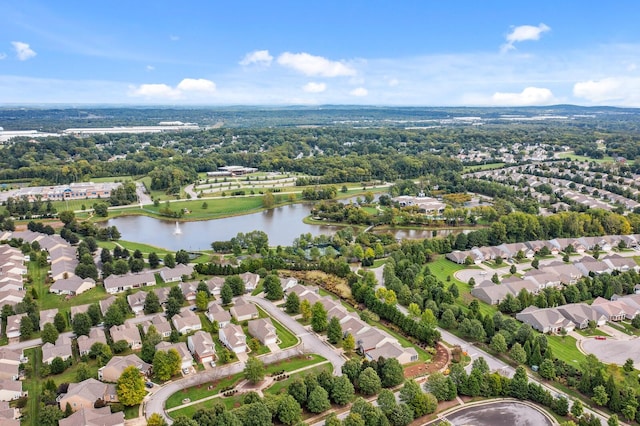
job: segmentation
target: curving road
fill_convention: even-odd
[[[265,364],[269,364],[305,353],[313,353],[322,356],[331,362],[336,375],[340,375],[345,359],[337,354],[334,350],[312,333],[307,330],[300,324],[269,301],[258,297],[245,296],[245,299],[257,304],[301,339],[302,344],[289,349],[260,356],[260,358]],[[159,413],[170,425],[173,421],[165,414],[164,407],[166,400],[175,393],[184,389],[210,382],[218,378],[241,373],[244,369],[244,363],[238,362],[230,365],[218,367],[168,383],[147,398],[145,408],[145,414],[147,418],[154,413]]]

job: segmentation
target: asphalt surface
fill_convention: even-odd
[[[551,426],[554,424],[543,413],[527,404],[513,401],[498,402],[480,406],[473,406],[467,407],[446,416],[444,417],[454,426],[470,425],[483,426]]]

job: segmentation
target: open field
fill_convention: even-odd
[[[612,162],[615,160],[609,156],[605,156],[601,159],[593,159],[589,157],[581,155],[578,155],[572,152],[566,152],[558,154],[558,158],[564,159],[568,159],[573,161],[590,162],[603,163],[608,162]]]
[[[581,361],[585,359],[585,355],[580,352],[577,347],[575,338],[568,336],[563,337],[561,336],[551,335],[553,336],[547,336],[548,343],[552,350],[554,357],[560,359],[577,368],[578,368]]]
[[[489,170],[498,169],[503,167],[507,164],[503,162],[498,162],[496,163],[489,163],[480,165],[466,166],[463,167],[463,173],[475,172],[476,171]]]

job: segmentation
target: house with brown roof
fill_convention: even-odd
[[[130,289],[140,288],[148,286],[154,286],[156,282],[155,277],[155,271],[145,271],[138,273],[130,273],[123,275],[111,275],[104,279],[104,286],[107,293],[112,294],[123,292]]]
[[[631,320],[640,313],[640,309],[636,306],[630,303],[625,303],[622,299],[612,300],[608,300],[598,296],[592,303],[592,307],[607,318],[608,321],[620,321],[626,319]]]
[[[192,311],[188,307],[182,309],[180,313],[172,317],[172,322],[175,328],[179,333],[183,334],[187,334],[194,331],[201,330],[202,326],[200,318],[196,313]]]
[[[196,299],[197,289],[199,282],[193,281],[183,282],[179,284],[179,286],[186,301],[189,302],[195,302]]]
[[[181,357],[181,369],[190,369],[194,362],[193,358],[187,346],[184,342],[172,343],[162,341],[156,345],[156,351],[168,351],[171,349],[175,349]]]
[[[124,412],[123,411],[112,413],[110,407],[106,406],[101,408],[94,408],[92,407],[82,408],[66,418],[59,420],[59,426],[124,426],[125,424]]]
[[[236,319],[236,321],[240,322],[258,318],[258,311],[255,305],[251,303],[240,297],[236,301],[233,307],[229,311],[232,317]]]
[[[205,315],[211,322],[217,321],[219,328],[224,328],[230,323],[231,319],[231,314],[220,305],[214,301],[210,302]]]
[[[78,383],[70,383],[66,393],[59,395],[57,399],[60,407],[63,411],[69,403],[72,410],[75,411],[85,408],[93,408],[96,401],[101,400],[107,403],[118,402],[115,384],[103,383],[95,379],[91,378]]]
[[[247,351],[246,342],[246,336],[243,331],[242,327],[234,324],[229,324],[227,327],[219,329],[219,339],[227,348],[235,353],[243,353]]]
[[[92,346],[96,343],[102,343],[106,345],[107,341],[106,336],[104,330],[100,328],[95,327],[90,329],[89,336],[82,335],[77,338],[77,342],[80,356],[88,355]]]
[[[0,306],[8,305],[13,306],[19,303],[24,299],[25,295],[25,291],[7,290],[0,290]]]
[[[617,254],[612,254],[602,259],[602,261],[612,269],[622,272],[626,272],[630,270],[640,271],[640,268],[633,258],[628,257],[624,257]]]
[[[146,335],[148,333],[151,326],[153,325],[162,338],[168,338],[170,335],[172,330],[171,325],[164,315],[159,314],[152,317],[151,321],[145,321],[141,323],[143,331]]]
[[[530,306],[516,315],[516,319],[524,323],[528,324],[535,329],[543,333],[557,333],[564,329],[565,331],[570,332],[575,328],[575,324],[570,320],[566,318],[555,308],[546,308],[542,309],[535,306]]]
[[[13,315],[7,317],[7,322],[5,332],[5,334],[8,339],[17,338],[21,336],[20,325],[22,318],[27,316],[26,312],[21,314]]]
[[[146,299],[148,293],[144,291],[141,291],[134,293],[127,296],[127,301],[132,310],[135,315],[139,315],[143,313],[144,306]]]
[[[215,276],[210,279],[206,281],[207,286],[209,290],[210,294],[216,297],[220,296],[221,290],[224,284],[225,280],[225,278],[217,276]]]
[[[212,337],[208,332],[202,331],[198,331],[187,338],[187,345],[197,362],[204,364],[210,363],[214,358],[216,354],[215,347]]]
[[[131,354],[126,356],[115,356],[109,360],[109,362],[98,370],[98,378],[100,381],[107,382],[116,383],[126,368],[133,366],[139,370],[143,376],[148,376],[151,371],[152,367],[150,364],[144,362],[136,354]]]
[[[251,336],[258,339],[265,346],[278,344],[277,343],[278,338],[277,334],[276,329],[271,320],[271,318],[260,318],[248,322],[248,331]]]
[[[138,327],[134,324],[128,323],[126,322],[122,325],[118,325],[111,327],[110,332],[113,342],[124,340],[128,343],[129,347],[133,350],[139,350],[142,346],[142,339]]]
[[[56,280],[49,289],[49,292],[61,295],[69,295],[73,296],[81,294],[95,287],[96,283],[91,277],[83,278],[76,276],[69,277],[71,278]]]
[[[418,354],[414,347],[409,347],[405,348],[400,345],[389,342],[386,342],[381,345],[365,353],[366,358],[370,361],[377,360],[380,358],[388,359],[393,358],[397,359],[400,364],[405,364],[418,361]]]
[[[20,426],[20,421],[16,419],[20,418],[21,414],[19,409],[11,407],[9,403],[5,401],[0,401],[0,426]],[[11,421],[15,421],[17,423],[11,423]]]
[[[566,318],[575,323],[577,328],[584,329],[588,327],[591,320],[598,326],[605,325],[607,320],[605,316],[600,313],[595,309],[585,303],[574,303],[560,306],[559,305],[556,309]]]
[[[52,308],[54,309],[42,310],[40,311],[39,316],[39,323],[40,329],[44,328],[45,323],[49,323],[53,324],[54,323],[54,319],[57,313],[58,313],[58,309],[56,308]]]
[[[72,351],[72,338],[62,335],[60,335],[54,344],[49,343],[45,343],[42,347],[42,362],[45,364],[50,364],[54,359],[58,357],[65,361],[71,358],[73,354]]]
[[[110,296],[107,298],[99,301],[100,310],[103,315],[106,315],[106,313],[111,305],[117,300],[117,296]]]
[[[260,276],[257,274],[249,272],[246,272],[239,275],[240,277],[243,281],[245,285],[245,290],[248,292],[252,292],[258,285],[259,279],[260,281]]]
[[[176,282],[182,281],[182,276],[192,276],[194,269],[192,265],[177,264],[174,268],[164,267],[159,270],[160,277],[162,278],[165,283]]]
[[[2,348],[0,351],[0,380],[19,380],[19,368],[20,364],[29,361],[23,355],[20,351],[7,349],[8,348]]]
[[[84,305],[71,306],[70,309],[70,314],[72,320],[77,314],[82,313],[87,313],[88,309],[91,304],[82,304]]]
[[[0,380],[0,401],[12,401],[20,398],[25,394],[22,389],[22,381],[16,380]]]

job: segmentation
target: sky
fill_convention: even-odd
[[[321,105],[325,104],[411,106],[517,106],[567,104],[640,107],[640,3],[636,0],[609,2],[591,0],[539,1],[415,0],[199,1],[133,0],[79,1],[0,0],[0,104],[237,105]]]

